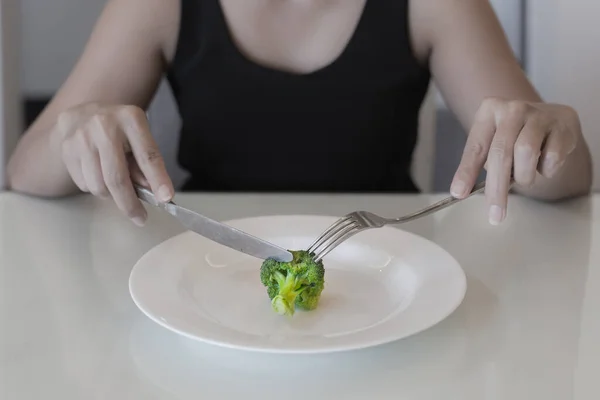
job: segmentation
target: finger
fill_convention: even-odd
[[[85,192],[89,192],[89,190],[85,183],[85,180],[83,176],[82,171],[81,162],[79,158],[71,157],[64,158],[64,163],[71,178],[80,191]]]
[[[109,193],[105,184],[101,168],[100,159],[97,149],[85,152],[81,155],[82,175],[91,194],[100,197],[107,197]]]
[[[148,182],[136,161],[134,157],[130,154],[128,154],[127,157],[128,166],[130,173],[131,178],[133,182],[149,189],[150,187]]]
[[[489,148],[495,132],[495,123],[493,111],[483,108],[477,116],[470,132],[468,136],[461,160],[453,179],[450,190],[452,195],[457,198],[464,198],[470,193],[478,177],[485,162]]]
[[[487,172],[485,193],[489,206],[489,220],[491,224],[496,225],[500,224],[505,219],[506,215],[509,189],[511,185],[514,149],[517,138],[523,127],[525,118],[523,113],[518,110],[510,109],[508,108],[499,114],[496,132],[492,141],[488,155],[487,163],[488,167]]]
[[[549,134],[543,147],[540,161],[538,167],[539,173],[548,178],[553,178],[564,164],[569,154],[575,149],[577,142],[576,136],[559,126],[555,126]]]
[[[57,119],[56,127],[59,134],[64,139],[67,134],[71,132],[75,131],[78,125],[80,126],[80,122],[81,118],[80,113],[74,111],[70,109],[62,112],[58,114]]]
[[[548,136],[550,125],[549,120],[537,115],[535,115],[527,120],[516,141],[514,148],[514,158],[513,171],[515,182],[519,185],[526,186],[530,186],[534,183],[537,171],[537,168],[541,153],[541,150],[545,140]]]
[[[82,168],[80,159],[73,150],[72,142],[67,140],[68,141],[63,142],[61,147],[62,155],[63,162],[71,178],[80,191],[85,192],[89,191],[85,183],[85,180],[82,173]]]
[[[141,109],[134,107],[130,107],[125,109],[123,118],[125,119],[124,130],[135,158],[143,174],[146,178],[149,184],[151,189],[160,201],[166,202],[172,199],[174,192],[173,185],[166,169],[164,162],[157,145],[152,136],[145,113]]]
[[[99,146],[100,161],[105,183],[118,208],[138,226],[143,226],[147,218],[147,212],[135,192],[131,179],[125,153],[122,144],[118,141],[113,140],[111,141],[107,140],[102,142]]]

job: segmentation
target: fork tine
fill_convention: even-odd
[[[335,235],[338,231],[342,229],[350,223],[351,225],[354,221],[350,215],[346,215],[335,222],[325,231],[311,244],[307,250],[311,253],[323,243],[321,242],[328,240],[331,236]]]
[[[349,226],[344,229],[339,231],[337,235],[320,251],[316,252],[314,258],[317,262],[323,258],[340,244],[357,233],[363,230],[358,222],[354,224]]]

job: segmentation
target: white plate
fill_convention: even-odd
[[[456,260],[440,247],[422,237],[394,228],[381,228],[362,232],[341,245],[324,258],[326,284],[318,308],[312,311],[299,311],[291,318],[278,315],[271,309],[270,301],[259,277],[261,260],[237,252],[189,232],[174,237],[153,248],[141,258],[132,270],[129,285],[132,298],[141,311],[158,324],[187,337],[211,344],[240,349],[276,353],[320,353],[358,349],[383,344],[409,336],[431,327],[447,317],[460,305],[466,293],[466,276]],[[337,218],[317,216],[269,216],[231,221],[226,223],[289,249],[304,249]]]

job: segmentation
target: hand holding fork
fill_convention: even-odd
[[[431,214],[465,199],[473,195],[484,191],[485,187],[485,182],[481,182],[475,186],[468,196],[461,199],[457,198],[451,196],[413,213],[397,218],[385,218],[371,212],[363,211],[354,211],[340,218],[322,233],[309,247],[307,251],[314,255],[315,262],[321,260],[330,252],[346,240],[358,233],[369,229],[382,227],[391,224],[399,224],[411,221]],[[513,179],[510,186],[514,183]]]

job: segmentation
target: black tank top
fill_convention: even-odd
[[[420,65],[412,52],[408,26],[408,0],[367,0],[361,19],[347,47],[334,62],[314,72],[300,75],[262,66],[246,58],[233,43],[219,0],[181,0],[180,30],[176,52],[168,71],[168,79],[178,106],[182,122],[178,161],[192,176],[183,189],[188,191],[305,192],[417,192],[410,173],[413,150],[417,139],[419,111],[429,84],[430,72]]]

